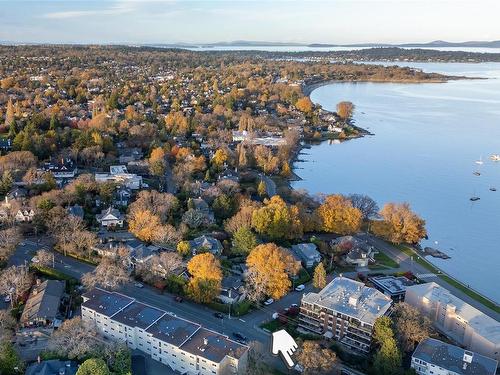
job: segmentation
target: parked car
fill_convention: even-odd
[[[212,315],[215,315],[213,316],[219,319],[223,319],[224,317],[224,315],[223,314],[219,312],[216,312]]]
[[[141,283],[137,282],[133,284],[135,285],[134,286],[138,288],[142,288],[145,286]]]
[[[183,302],[183,298],[179,296],[175,296],[174,299],[175,301],[180,303]]]
[[[271,305],[274,301],[274,299],[270,298],[268,300],[264,301],[264,305],[267,306]]]
[[[247,337],[238,332],[233,332],[233,336],[236,340],[236,341],[240,343],[245,344],[247,343]]]
[[[10,295],[6,295],[4,298],[4,302],[9,303],[7,302],[11,302],[11,298]]]
[[[305,288],[306,287],[302,284],[299,285],[294,289],[299,292],[304,290]]]

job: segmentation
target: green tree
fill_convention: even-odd
[[[107,356],[109,367],[113,375],[131,375],[131,353],[128,347],[124,344],[112,345]]]
[[[0,196],[7,195],[7,194],[10,190],[12,188],[13,180],[12,175],[10,170],[6,170],[5,172],[4,170],[2,177],[0,181]]]
[[[13,375],[17,374],[24,373],[24,364],[17,352],[15,350],[12,344],[8,341],[5,341],[0,344],[0,374],[5,375]]]
[[[402,371],[402,358],[401,353],[397,345],[392,327],[392,322],[390,318],[386,316],[378,318],[375,322],[373,338],[377,345],[378,349],[374,357],[373,368],[373,373],[376,375],[399,375]]]
[[[111,374],[107,365],[103,359],[97,358],[90,358],[83,362],[80,366],[76,374],[77,375],[109,375]]]
[[[241,227],[234,233],[233,240],[233,252],[240,254],[248,254],[251,250],[257,246],[257,239],[255,235],[249,228],[245,227]]]
[[[313,276],[313,284],[315,288],[322,289],[326,286],[326,272],[323,263],[319,263],[315,268]]]
[[[221,220],[226,219],[234,215],[237,209],[235,199],[227,194],[222,194],[216,197],[212,205],[212,208],[216,217]]]

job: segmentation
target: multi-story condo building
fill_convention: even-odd
[[[156,360],[183,374],[212,375],[240,374],[245,371],[248,352],[248,347],[229,339],[228,337],[202,327],[198,324],[178,317],[170,313],[142,303],[122,294],[97,288],[83,294],[82,315],[82,321],[94,323],[101,334],[110,339],[125,342],[129,348],[141,350]]]
[[[500,360],[500,323],[494,319],[478,310],[452,294],[446,289],[433,282],[411,286],[406,289],[405,301],[409,304],[415,307],[432,321],[434,326],[445,335],[457,344],[482,355],[496,360]]]
[[[427,338],[418,345],[412,356],[411,366],[415,371],[417,375],[495,375],[498,363],[497,361],[481,355],[435,339]]]
[[[368,287],[361,283],[345,277],[337,277],[318,293],[308,293],[302,297],[299,320],[300,328],[331,338],[352,349],[364,353],[368,353],[370,349],[374,323],[377,318],[388,314],[392,303],[391,298],[373,288]]]

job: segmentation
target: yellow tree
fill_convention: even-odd
[[[224,149],[217,149],[212,159],[212,163],[215,167],[220,169],[228,159],[229,156],[227,151]]]
[[[313,285],[315,288],[322,289],[326,286],[326,272],[323,263],[319,263],[315,268],[313,276]]]
[[[271,239],[292,239],[302,236],[303,228],[299,218],[299,211],[297,207],[292,205],[287,205],[281,197],[276,195],[271,198],[264,201],[264,206],[254,211],[252,218],[252,225],[257,232],[270,238]]]
[[[382,222],[375,222],[372,229],[375,234],[384,238],[394,243],[400,243],[404,242],[409,243],[416,243],[426,236],[425,221],[412,211],[408,203],[397,204],[395,203],[387,203],[380,212],[382,218]]]
[[[160,218],[152,213],[148,210],[134,210],[129,216],[129,231],[133,234],[138,238],[143,241],[150,242],[155,238],[156,232],[160,229],[161,225]]]
[[[341,118],[345,120],[350,118],[352,116],[354,109],[354,104],[348,101],[342,101],[337,104],[337,113]]]
[[[296,261],[289,251],[280,247],[273,243],[267,243],[256,247],[251,251],[247,258],[248,271],[250,280],[247,279],[247,285],[250,298],[257,301],[261,299],[265,296],[269,296],[275,299],[283,297],[290,290],[291,283],[289,276],[297,274],[300,269],[300,262]]]
[[[313,106],[313,104],[309,97],[305,96],[299,99],[298,99],[295,105],[296,108],[300,111],[305,113],[309,113],[312,112]]]
[[[323,348],[317,341],[304,341],[297,352],[297,360],[304,369],[304,374],[306,375],[315,373],[319,374],[324,373],[331,373],[333,367],[336,361],[336,354],[331,349]]]
[[[165,151],[160,147],[157,147],[152,150],[149,160],[149,168],[151,173],[156,176],[160,176],[164,175],[166,167],[165,155]]]
[[[323,204],[316,210],[322,224],[322,229],[326,232],[331,232],[341,234],[348,234],[357,232],[360,228],[362,220],[362,214],[360,210],[353,207],[351,201],[341,195],[328,195]]]
[[[195,256],[188,262],[187,267],[188,271],[192,276],[187,287],[188,294],[197,302],[204,303],[210,302],[219,294],[221,286],[222,274],[220,263],[212,253],[203,253]]]

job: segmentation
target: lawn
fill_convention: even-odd
[[[375,254],[375,260],[378,266],[379,265],[384,266],[390,268],[399,268],[399,264],[391,258],[382,252],[378,252],[380,253]]]

